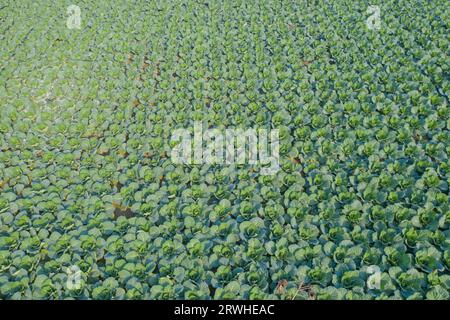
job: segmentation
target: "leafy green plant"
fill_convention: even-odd
[[[448,2],[440,0],[416,3],[388,0],[378,4],[382,13],[380,30],[368,29],[365,1],[315,1],[314,6],[302,1],[184,1],[181,6],[172,1],[148,1],[131,5],[126,1],[83,1],[81,30],[66,29],[64,1],[7,1],[1,10],[0,115],[0,299],[443,299],[448,301],[450,260],[449,157],[450,147]],[[173,163],[171,153],[178,142],[171,138],[176,129],[185,129],[193,136],[196,121],[208,129],[279,130],[279,170],[272,175],[261,175],[261,167],[244,163],[203,164],[203,160],[181,165]],[[76,265],[82,274],[79,287],[69,289],[66,269]]]

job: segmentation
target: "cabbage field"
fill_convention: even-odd
[[[172,0],[57,0],[0,0],[0,299],[434,299],[450,300],[450,108],[450,5],[445,0]],[[173,151],[179,141],[172,136],[176,130],[191,133],[196,123],[207,129],[277,130],[279,170],[264,175],[262,163],[211,163],[173,162]]]

